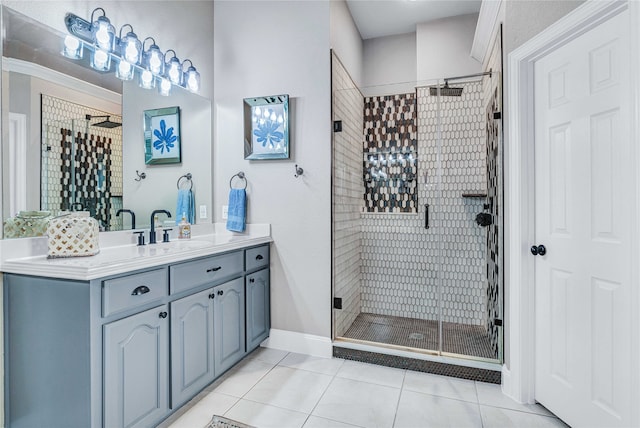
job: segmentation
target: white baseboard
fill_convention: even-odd
[[[321,357],[330,358],[332,355],[332,343],[331,338],[284,330],[271,329],[269,338],[262,342],[261,346],[269,348],[279,349],[285,351]]]
[[[513,393],[513,379],[511,375],[511,371],[507,367],[505,363],[502,367],[501,378],[501,385],[503,394],[507,396],[516,401],[516,394]]]

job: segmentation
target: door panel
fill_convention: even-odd
[[[626,10],[542,58],[535,64],[535,111],[536,245],[544,244],[548,252],[535,258],[536,296],[536,399],[572,426],[629,426],[631,422],[631,359],[631,247],[632,213],[635,208],[632,153],[629,113],[628,14]]]

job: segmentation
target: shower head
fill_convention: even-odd
[[[448,80],[445,80],[444,86],[430,87],[430,96],[434,96],[438,95],[438,89],[441,96],[462,96],[463,87],[449,87]]]
[[[107,118],[104,121],[92,124],[92,126],[98,127],[109,128],[113,128],[121,126],[122,124],[117,122],[113,122],[109,120],[110,116],[106,115],[98,116],[86,114],[86,119],[89,120],[97,118]]]

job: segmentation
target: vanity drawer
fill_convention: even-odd
[[[165,268],[130,275],[103,281],[102,294],[102,310],[104,318],[112,314],[157,300],[167,295],[167,274]]]
[[[243,250],[230,253],[187,262],[170,266],[170,293],[175,294],[196,287],[206,284],[212,284],[229,278],[234,275],[240,275],[243,271]]]
[[[264,245],[259,247],[253,248],[246,250],[245,255],[245,262],[246,270],[249,271],[263,267],[269,266],[269,245]]]

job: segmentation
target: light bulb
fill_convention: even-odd
[[[277,119],[277,122],[281,124],[283,123],[283,116],[281,115],[279,115]]]
[[[152,88],[153,86],[154,78],[152,73],[148,70],[143,70],[140,76],[140,84],[143,88],[148,89]]]
[[[78,59],[82,57],[81,42],[76,38],[67,34],[64,41],[64,56],[74,59]]]
[[[163,77],[160,81],[159,91],[161,95],[166,96],[170,94],[171,87],[171,83],[168,79],[164,78]]]
[[[138,60],[139,54],[139,50],[135,43],[131,42],[126,43],[125,54],[125,58],[128,62],[132,63],[136,63]]]
[[[269,117],[270,114],[268,110],[266,108],[263,114],[263,115],[265,118]]]
[[[262,112],[260,107],[255,107],[254,112],[256,116],[260,116]]]
[[[116,76],[121,79],[124,80],[128,80],[132,79],[134,74],[132,65],[126,61],[122,60],[121,60],[118,65]]]
[[[270,118],[270,120],[275,122],[277,120],[277,116],[276,116],[275,112],[272,112]]]

